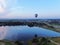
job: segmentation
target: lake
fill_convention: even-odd
[[[39,27],[34,27],[22,26],[4,26],[0,27],[0,39],[4,39],[13,40],[28,40],[33,39],[35,34],[37,34],[38,37],[60,37],[60,33],[50,30]]]

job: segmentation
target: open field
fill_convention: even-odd
[[[39,42],[38,41],[38,45],[44,44],[45,45],[59,45],[60,43],[60,38],[48,38],[44,39],[42,38],[38,38]],[[4,40],[0,40],[0,45],[15,45],[17,44],[13,41]],[[29,45],[32,45],[32,40],[30,40],[26,43]],[[48,42],[45,41],[49,40],[48,41]]]
[[[52,38],[52,40],[58,43],[60,43],[60,37],[56,38]]]

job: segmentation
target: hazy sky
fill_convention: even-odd
[[[42,19],[49,18],[60,18],[60,0],[0,0],[0,18],[35,18],[34,15],[36,13],[38,13],[39,17],[38,15],[38,18],[44,18]]]

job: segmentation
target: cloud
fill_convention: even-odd
[[[16,17],[12,14],[17,10],[18,8],[18,10],[22,8],[23,7],[17,7],[16,3],[17,5],[17,0],[0,0],[0,18],[8,18],[6,17],[11,18]]]
[[[5,12],[6,4],[6,0],[0,0],[0,13],[4,13]]]
[[[2,18],[14,18],[22,16],[21,14],[20,16],[22,7],[15,7],[17,8],[12,8],[8,10],[8,13],[3,16],[0,16]]]
[[[17,0],[0,0],[0,13],[3,13],[7,11],[5,10],[10,10],[8,9],[15,6],[13,5],[16,5]]]
[[[0,0],[0,15],[4,14],[5,15],[10,12],[11,12],[11,9],[12,11],[15,7],[13,6],[16,5],[17,0]],[[13,9],[13,7],[14,7],[14,8]]]
[[[1,3],[2,7],[6,8],[6,1],[8,0],[0,0],[0,5]]]
[[[5,11],[4,8],[3,9],[0,5],[0,13],[3,13]]]

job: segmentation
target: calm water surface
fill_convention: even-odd
[[[60,37],[60,33],[56,32],[46,29],[38,27],[34,27],[22,26],[6,26],[4,27],[0,27],[0,29],[4,31],[1,32],[4,33],[2,37],[1,35],[1,38],[4,37],[4,39],[13,40],[28,40],[34,38],[34,35],[37,34],[39,38],[40,37]],[[2,28],[3,29],[1,29],[1,28]]]

